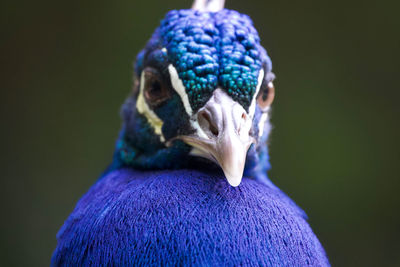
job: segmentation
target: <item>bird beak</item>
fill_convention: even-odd
[[[203,108],[200,109],[196,115],[197,119],[192,124],[197,131],[194,135],[177,137],[193,147],[191,154],[209,159],[217,163],[222,169],[229,184],[234,187],[238,186],[241,182],[244,170],[247,152],[250,146],[256,140],[249,134],[252,124],[252,119],[246,112],[241,105],[236,102],[221,89],[216,89],[210,99]]]

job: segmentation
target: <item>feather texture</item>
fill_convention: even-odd
[[[275,187],[245,177],[240,187],[234,188],[229,186],[222,174],[190,170],[157,171],[147,172],[130,169],[120,169],[109,173],[97,182],[78,203],[75,209],[58,233],[58,246],[53,255],[51,266],[130,266],[134,265],[201,266],[256,266],[329,266],[324,250],[307,223],[305,215],[285,194]]]

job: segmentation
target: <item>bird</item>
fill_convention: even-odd
[[[271,129],[269,116],[275,91],[271,60],[264,47],[250,17],[237,11],[224,8],[224,0],[195,0],[192,8],[169,11],[135,60],[133,89],[121,108],[122,126],[116,144],[112,162],[96,182],[80,200],[57,234],[57,244],[51,259],[51,266],[330,266],[325,250],[309,225],[306,213],[270,180],[267,173],[270,168],[267,140]]]

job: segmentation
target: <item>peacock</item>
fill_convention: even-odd
[[[191,9],[169,11],[136,59],[133,90],[121,108],[122,125],[111,164],[96,182],[80,200],[57,234],[58,243],[51,260],[51,266],[330,266],[325,251],[307,222],[307,216],[293,201],[269,180],[266,173],[270,168],[267,141],[271,127],[269,121],[270,108],[275,92],[271,61],[266,51],[260,44],[260,38],[249,17],[234,10],[224,9],[224,1],[217,0],[207,1],[196,0]]]

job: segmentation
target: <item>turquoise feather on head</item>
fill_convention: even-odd
[[[203,162],[213,162],[220,166],[231,185],[235,186],[239,184],[244,171],[251,169],[266,169],[257,167],[259,157],[265,158],[266,150],[265,142],[268,134],[268,111],[274,95],[272,67],[271,62],[249,17],[232,10],[223,9],[216,11],[190,9],[169,11],[145,47],[137,57],[135,69],[137,75],[133,93],[126,102],[123,108],[124,125],[116,150],[114,168],[123,165],[129,165],[138,168],[179,168]]]
[[[224,9],[218,12],[203,12],[195,10],[174,10],[169,12],[161,23],[161,25],[152,38],[157,40],[160,47],[164,47],[168,52],[167,58],[175,67],[188,95],[191,106],[195,112],[207,101],[214,90],[219,86],[225,90],[232,98],[248,109],[257,86],[259,72],[263,68],[266,74],[272,70],[271,62],[264,49],[260,44],[260,39],[250,18],[246,15],[241,14],[236,11]],[[139,71],[144,67],[138,64]],[[139,58],[137,62],[143,62]]]

